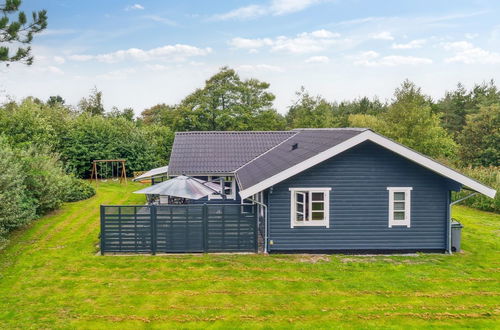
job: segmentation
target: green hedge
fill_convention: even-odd
[[[478,194],[459,203],[465,205],[486,211],[490,211],[500,213],[500,193],[498,193],[500,189],[500,167],[491,166],[489,167],[471,167],[460,169],[461,172],[495,189],[497,193],[494,199]],[[470,191],[462,191],[457,193],[453,193],[453,200],[457,200],[470,194]]]
[[[87,181],[77,178],[73,176],[68,176],[68,182],[66,195],[64,197],[65,202],[75,202],[81,200],[87,199],[95,195],[96,192],[94,187]]]
[[[4,241],[7,233],[26,224],[35,219],[47,213],[60,207],[64,201],[75,201],[88,198],[95,194],[94,188],[87,182],[66,174],[61,163],[56,155],[38,148],[22,146],[13,147],[11,142],[5,137],[0,135],[0,243]]]

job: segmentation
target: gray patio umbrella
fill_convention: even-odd
[[[217,184],[186,176],[179,176],[174,178],[151,186],[134,192],[139,194],[160,195],[165,195],[179,197],[196,200],[206,196],[220,191],[220,186]]]

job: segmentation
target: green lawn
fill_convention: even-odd
[[[500,302],[500,241],[499,237],[500,215],[459,207],[454,208],[454,216],[465,225],[462,244],[465,252],[451,256],[436,254],[412,256],[394,256],[214,255],[158,256],[97,256],[99,224],[99,204],[143,203],[143,196],[129,193],[138,188],[137,184],[119,185],[113,182],[99,185],[98,195],[91,199],[66,205],[59,211],[36,222],[29,228],[14,233],[8,246],[0,254],[0,328],[156,328],[171,327],[194,328],[206,327],[225,328],[329,328],[336,326],[351,328],[373,327],[420,328],[424,326],[443,327],[472,327],[491,328],[499,326]]]

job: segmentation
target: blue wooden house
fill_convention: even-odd
[[[176,134],[169,164],[169,176],[186,175],[211,180],[223,177],[224,203],[256,204],[263,219],[261,223],[263,248],[267,252],[349,252],[370,251],[374,252],[451,251],[451,219],[450,214],[451,192],[466,189],[494,198],[496,191],[428,157],[368,129],[348,128],[329,129],[299,129],[288,131],[256,132],[181,132]],[[211,195],[200,203],[221,203],[221,195]]]

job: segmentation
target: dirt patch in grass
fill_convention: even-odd
[[[299,255],[295,256],[297,261],[305,263],[311,263],[313,264],[323,262],[330,262],[332,258],[328,255],[320,254],[311,254],[309,255],[305,254],[303,255]]]

